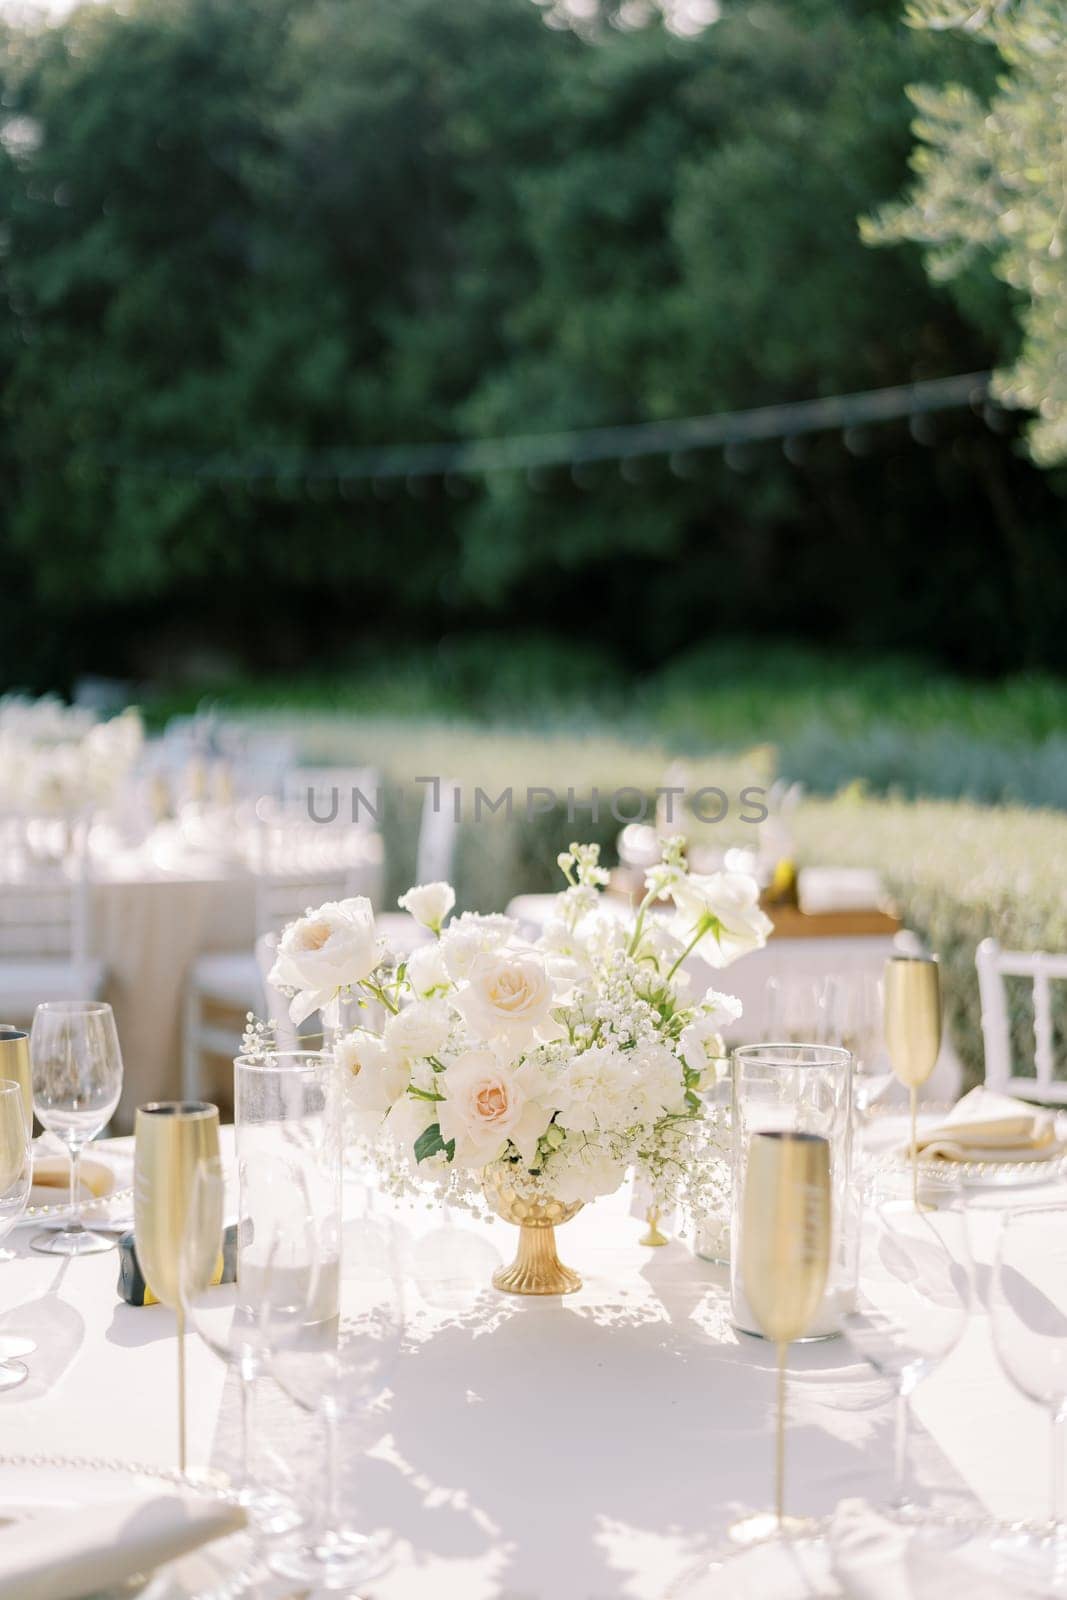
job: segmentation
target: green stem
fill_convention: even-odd
[[[694,937],[675,961],[667,975],[667,983],[671,980],[678,969],[708,932],[712,930],[717,924],[717,919],[711,918],[702,920]]]
[[[364,988],[372,997],[378,1000],[394,1015],[399,1014],[399,1006],[385,992],[380,984],[373,984],[368,980],[362,980],[360,987]]]
[[[627,951],[627,955],[633,955],[637,948],[643,929],[645,917],[648,909],[658,894],[658,889],[650,889],[640,903],[638,909],[633,932]]]

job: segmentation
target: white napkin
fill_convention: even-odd
[[[34,1206],[55,1206],[64,1204],[68,1200],[70,1167],[68,1155],[56,1156],[35,1152],[33,1160],[33,1177],[27,1204]],[[107,1196],[115,1188],[115,1175],[107,1165],[91,1158],[84,1158],[80,1168],[79,1197],[84,1204]]]
[[[812,915],[845,911],[867,911],[881,909],[887,900],[884,885],[877,871],[860,868],[828,867],[801,868],[797,881],[798,904],[803,914]]]
[[[74,1600],[106,1590],[244,1526],[246,1519],[241,1507],[178,1490],[164,1495],[142,1495],[130,1500],[100,1504],[73,1511],[50,1508],[3,1525],[0,1507],[0,1600]]]
[[[978,1086],[961,1099],[938,1126],[921,1130],[917,1142],[924,1157],[961,1161],[1010,1161],[1047,1159],[1061,1153],[1062,1146],[1056,1135],[1055,1116],[1053,1112]]]

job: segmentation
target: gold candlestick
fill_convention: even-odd
[[[650,1207],[646,1213],[647,1231],[638,1242],[642,1245],[649,1247],[659,1247],[668,1244],[669,1240],[659,1227],[660,1212],[658,1207]]]
[[[919,1210],[917,1128],[918,1090],[932,1074],[940,1049],[942,1020],[939,964],[934,957],[892,957],[886,964],[884,990],[884,1014],[886,1043],[895,1075],[910,1091],[912,1192],[915,1208]]]
[[[134,1225],[136,1254],[146,1282],[157,1300],[176,1311],[178,1339],[178,1421],[180,1470],[186,1472],[185,1321],[179,1294],[179,1273],[197,1171],[201,1163],[219,1159],[218,1108],[205,1102],[159,1102],[137,1108],[135,1128]],[[205,1284],[210,1281],[218,1246],[218,1236],[203,1240],[203,1272]]]

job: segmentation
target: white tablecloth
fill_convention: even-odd
[[[398,1366],[387,1430],[369,1455],[345,1463],[346,1497],[356,1523],[391,1535],[390,1566],[365,1592],[375,1600],[661,1600],[671,1581],[717,1541],[736,1514],[766,1506],[771,1492],[774,1380],[772,1348],[731,1328],[725,1271],[694,1259],[680,1242],[652,1251],[636,1244],[641,1230],[623,1193],[588,1208],[558,1232],[561,1257],[584,1274],[584,1289],[560,1301],[462,1292],[448,1305],[427,1286],[417,1298],[414,1346]],[[110,1456],[170,1466],[176,1454],[174,1319],[164,1307],[128,1308],[115,1295],[115,1254],[68,1261],[28,1253],[22,1229],[12,1237],[20,1258],[0,1265],[0,1333],[27,1333],[37,1341],[29,1383],[1,1395],[3,1451]],[[1020,1398],[996,1366],[985,1315],[979,1311],[962,1343],[915,1395],[912,1466],[922,1485],[947,1505],[979,1505],[1003,1517],[1045,1515],[1049,1425],[1039,1409]],[[826,1514],[846,1494],[886,1500],[893,1423],[887,1388],[841,1339],[791,1350],[788,1500],[796,1511]],[[398,1207],[399,1218],[418,1237],[422,1263],[462,1260],[475,1283],[488,1285],[493,1252],[511,1257],[515,1230],[425,1208]],[[195,1338],[189,1351],[190,1447],[194,1463],[232,1462],[237,1410],[235,1380]],[[261,1399],[263,1461],[304,1499],[321,1486],[316,1428],[267,1382]],[[252,1591],[266,1600],[293,1592],[266,1579]],[[980,1220],[978,1254],[989,1253],[989,1217]]]
[[[207,859],[179,861],[171,868],[158,867],[146,852],[137,852],[99,869],[90,887],[90,951],[104,963],[107,972],[105,996],[113,1006],[124,1060],[124,1087],[114,1126],[122,1130],[132,1127],[135,1106],[150,1100],[175,1098],[180,1092],[181,1010],[183,988],[190,965],[202,952],[251,951],[255,937],[255,879],[240,863]]]

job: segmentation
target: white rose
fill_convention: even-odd
[[[712,936],[699,946],[699,954],[710,966],[721,967],[743,954],[762,947],[773,928],[772,922],[760,909],[758,903],[759,892],[755,879],[745,873],[720,872],[708,875],[690,874],[674,885],[670,892],[677,910],[684,940],[688,945],[702,927]]]
[[[547,1023],[555,997],[554,986],[543,963],[536,955],[507,950],[480,956],[472,967],[468,986],[457,995],[454,1002],[473,1032],[486,1039],[503,1038],[514,1048],[530,1040],[540,1025]]]
[[[455,905],[455,891],[448,883],[438,881],[428,884],[414,886],[398,899],[398,905],[409,913],[418,923],[436,933],[440,933],[443,922]]]
[[[438,1121],[444,1143],[455,1141],[454,1161],[457,1165],[480,1168],[501,1157],[510,1139],[528,1164],[533,1162],[539,1139],[549,1125],[551,1113],[529,1095],[538,1080],[523,1068],[514,1071],[500,1064],[492,1051],[470,1049],[459,1056],[436,1081],[447,1098],[437,1105]]]
[[[408,1067],[378,1039],[358,1030],[343,1037],[334,1046],[334,1057],[346,1078],[348,1096],[354,1106],[381,1119],[404,1093],[409,1079]]]
[[[446,1043],[451,1028],[451,1013],[447,1004],[440,999],[413,1003],[405,1007],[397,1014],[389,1017],[383,1028],[384,1045],[403,1060],[410,1061],[437,1055]]]
[[[286,927],[279,944],[277,956],[268,981],[283,991],[297,991],[290,1005],[290,1018],[296,1026],[334,999],[341,988],[360,982],[374,970],[381,958],[371,904],[362,896],[325,904]]]

